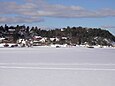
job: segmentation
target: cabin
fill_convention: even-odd
[[[55,42],[60,41],[60,39],[56,37],[54,38],[50,38],[51,43],[52,42],[55,41],[57,41]]]
[[[38,36],[34,36],[33,39],[33,46],[39,46],[46,45],[47,38],[45,37]]]

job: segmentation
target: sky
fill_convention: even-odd
[[[23,25],[34,26],[52,28],[61,28],[69,26],[71,27],[76,26],[74,27],[80,26],[85,27],[100,28],[109,30],[111,33],[115,35],[115,4],[114,6],[115,0],[0,0],[0,25],[8,24],[9,25],[18,25],[16,24]]]

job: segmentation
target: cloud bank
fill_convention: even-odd
[[[110,28],[115,29],[115,26],[111,25],[105,25],[100,27],[103,27],[101,28],[109,29]]]
[[[0,23],[25,23],[40,22],[44,21],[43,17],[47,17],[60,18],[93,18],[110,17],[115,17],[115,9],[110,9],[108,8],[96,10],[85,9],[85,8],[80,6],[76,6],[72,5],[73,6],[67,6],[59,4],[50,4],[47,2],[43,0],[26,0],[26,2],[22,4],[20,4],[14,1],[15,2],[0,2]]]

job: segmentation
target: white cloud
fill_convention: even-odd
[[[105,25],[100,27],[107,29],[111,29],[111,28],[115,29],[115,26],[111,25]]]
[[[0,23],[9,23],[7,24],[14,23],[29,23],[36,22],[40,22],[45,21],[41,18],[31,17],[24,17],[20,16],[17,16],[13,17],[0,17]]]
[[[114,17],[115,15],[115,9],[109,9],[105,8],[107,9],[93,10],[94,11],[78,6],[68,6],[57,4],[53,5],[55,4],[50,4],[46,2],[43,0],[26,0],[26,2],[22,4],[19,4],[15,2],[4,2],[0,3],[0,22],[8,22],[9,18],[10,19],[9,15],[14,15],[14,16],[16,15],[21,17],[21,16],[24,18],[11,17],[12,21],[15,21],[11,23],[17,22],[21,22],[21,21],[26,23],[27,21],[27,23],[31,21],[31,22],[33,21],[34,23],[34,19],[35,19],[35,23],[37,21],[36,19],[40,20],[41,21],[40,17],[50,17],[67,18],[87,18],[104,17],[111,17],[109,16]],[[3,15],[7,16],[8,17],[4,17]],[[12,22],[10,21],[9,21],[10,23]],[[23,17],[26,16],[25,18]],[[36,18],[34,18],[35,16]]]

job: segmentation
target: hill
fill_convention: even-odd
[[[0,29],[0,37],[3,38],[7,39],[7,41],[14,42],[15,42],[19,39],[33,39],[34,36],[39,36],[48,38],[46,42],[50,44],[52,43],[55,44],[68,44],[72,45],[77,44],[81,45],[80,44],[97,45],[102,45],[111,46],[114,41],[115,43],[115,36],[111,34],[108,30],[104,30],[100,28],[92,28],[76,27],[69,27],[69,26],[66,28],[56,28],[48,30],[45,30],[41,28],[35,27],[30,28],[29,26],[20,26],[18,25],[14,27],[15,26],[10,26],[4,25],[6,26],[1,26]],[[56,41],[56,40],[51,41],[50,38],[57,38],[60,40]]]

